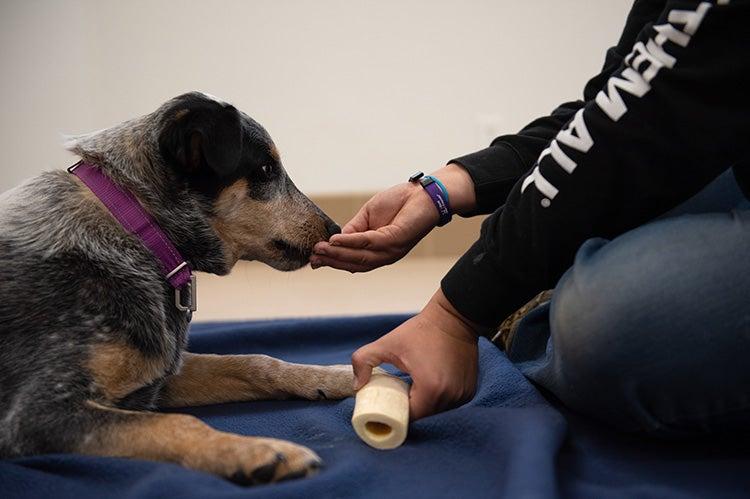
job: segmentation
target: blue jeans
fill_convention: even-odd
[[[590,239],[579,248],[573,265],[557,283],[551,301],[534,308],[519,324],[506,354],[528,378],[556,396],[568,409],[594,417],[621,430],[643,432],[664,437],[680,437],[719,431],[750,430],[750,203],[742,196],[730,169],[698,195],[675,210],[612,240]]]

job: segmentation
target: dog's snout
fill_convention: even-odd
[[[337,234],[341,233],[341,227],[332,220],[331,221],[330,219],[326,221],[326,228],[329,237],[335,234]]]

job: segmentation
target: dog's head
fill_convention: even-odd
[[[205,94],[195,92],[180,96],[168,102],[162,109],[159,142],[160,153],[165,162],[188,187],[208,207],[211,224],[224,245],[230,267],[239,259],[260,261],[280,270],[294,270],[307,264],[313,245],[340,231],[339,227],[311,201],[297,189],[283,167],[277,150],[265,128],[231,105]]]

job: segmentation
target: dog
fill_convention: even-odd
[[[175,307],[174,292],[160,271],[157,260],[136,237],[126,231],[102,203],[75,175],[60,170],[43,173],[0,196],[0,457],[9,458],[47,453],[74,453],[168,461],[248,485],[309,476],[321,467],[321,459],[310,449],[281,440],[218,432],[190,415],[154,412],[158,409],[262,399],[339,399],[353,395],[352,366],[319,366],[291,364],[263,355],[202,355],[185,352],[190,313]],[[85,162],[95,165],[116,184],[132,193],[168,236],[193,270],[226,275],[238,260],[257,260],[285,272],[306,266],[314,244],[340,231],[336,224],[296,188],[284,169],[275,145],[263,127],[230,104],[203,93],[191,92],[168,101],[152,113],[104,130],[72,138],[65,146]]]

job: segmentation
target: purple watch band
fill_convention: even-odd
[[[162,230],[152,216],[146,212],[140,203],[133,194],[117,185],[96,166],[82,161],[70,167],[68,171],[79,178],[108,209],[120,224],[130,233],[136,236],[144,245],[159,261],[164,277],[176,291],[176,306],[182,310],[186,309],[195,310],[195,282],[190,267],[166,234]],[[187,284],[191,284],[190,288],[191,303],[186,307],[182,305],[179,291]]]

